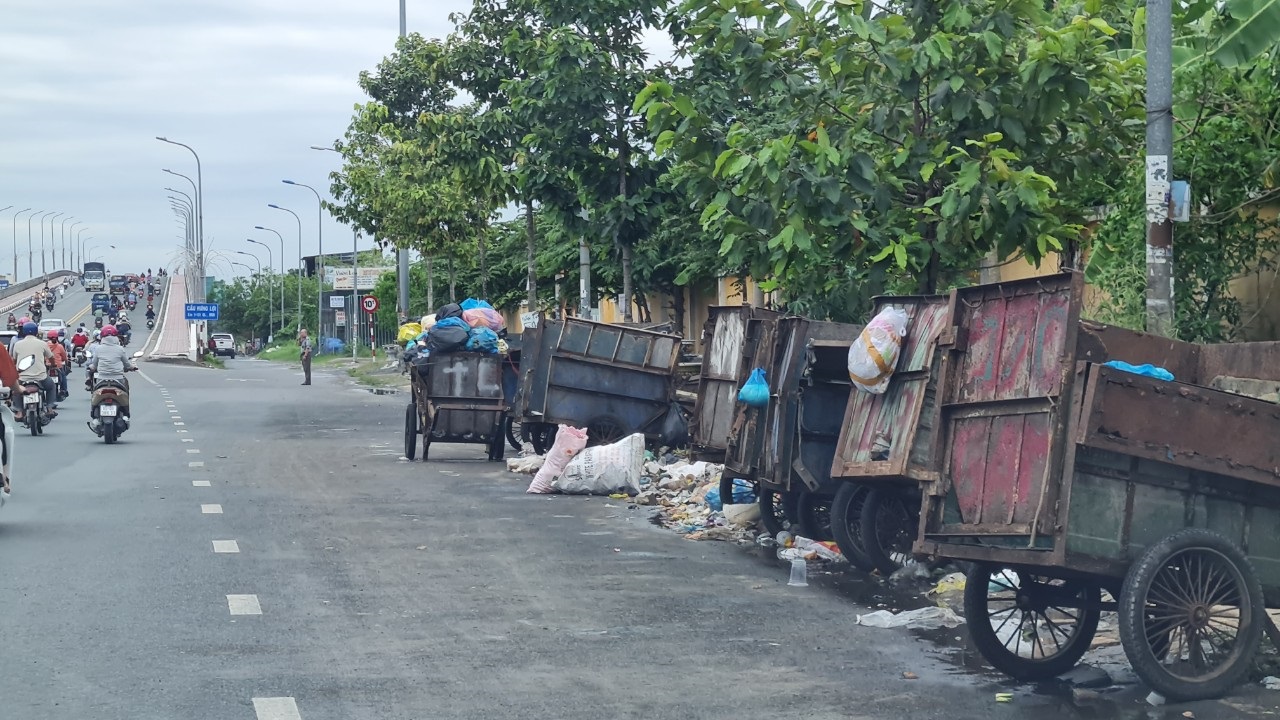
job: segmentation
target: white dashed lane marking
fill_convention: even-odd
[[[183,422],[174,422],[174,425],[177,426],[183,426],[186,424]]]
[[[273,697],[271,698],[252,698],[257,720],[302,720],[295,701],[293,697]]]
[[[188,464],[190,468],[195,468],[204,467],[205,463],[202,461],[193,461]]]
[[[221,504],[201,504],[201,512],[204,514],[223,514],[223,510]]]
[[[212,543],[214,553],[225,554],[231,554],[240,552],[237,541],[233,540],[214,540]]]
[[[259,601],[256,595],[248,594],[238,594],[234,595],[226,595],[230,614],[234,616],[241,615],[261,615],[262,611]]]
[[[195,442],[194,439],[190,438],[182,438],[181,441],[185,443],[194,442]]]
[[[211,481],[205,480],[193,480],[192,483],[193,487],[211,487]]]
[[[189,454],[199,454],[201,450],[193,448],[190,448],[185,451]]]

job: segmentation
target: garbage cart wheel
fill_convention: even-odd
[[[803,490],[798,493],[797,502],[797,511],[798,528],[802,536],[818,541],[829,541],[833,540],[831,514],[832,496],[807,490]]]
[[[781,491],[761,488],[758,492],[758,501],[761,512],[761,521],[766,531],[773,537],[784,531],[790,531],[794,522],[794,511],[795,497],[793,493],[785,493]]]
[[[1130,568],[1121,591],[1118,616],[1121,644],[1136,674],[1154,690],[1172,701],[1188,701],[1219,697],[1246,678],[1260,643],[1265,613],[1262,587],[1248,559],[1236,545],[1217,532],[1201,529],[1186,529],[1170,535],[1150,546]]]
[[[522,423],[514,418],[508,417],[505,421],[505,432],[506,440],[515,451],[519,452],[523,450],[524,446],[521,441],[522,433]]]
[[[832,534],[842,553],[851,565],[865,572],[871,572],[876,567],[861,544],[861,514],[870,488],[859,483],[845,482],[837,492],[832,502],[831,517]]]
[[[413,402],[409,402],[406,409],[404,447],[406,459],[413,461],[416,457],[416,450],[418,439],[418,421],[416,404]]]
[[[612,444],[622,439],[628,435],[624,425],[620,420],[611,416],[598,416],[589,420],[586,426],[588,437],[588,446],[596,446]]]
[[[883,575],[889,575],[901,568],[912,559],[912,546],[918,533],[918,501],[912,502],[909,496],[899,491],[874,487],[868,493],[863,506],[860,521],[861,544],[874,567]]]
[[[964,594],[964,614],[973,643],[992,666],[1017,680],[1034,681],[1053,678],[1073,668],[1090,646],[1099,622],[1101,593],[1098,584],[1078,579],[1066,580],[1018,571],[978,562],[967,573]]]
[[[558,429],[556,425],[549,423],[536,423],[530,428],[528,436],[535,452],[540,455],[544,455],[550,450],[554,443]]]

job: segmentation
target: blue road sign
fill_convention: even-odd
[[[219,319],[219,305],[216,303],[189,303],[185,305],[185,319],[189,321],[214,321]]]

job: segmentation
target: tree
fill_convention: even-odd
[[[1136,97],[1138,61],[1119,58],[1109,40],[1115,32],[1103,18],[1084,14],[1083,8],[1026,0],[921,0],[873,3],[853,0],[765,3],[758,0],[688,0],[671,26],[709,82],[653,83],[638,98],[654,133],[656,148],[686,166],[703,194],[703,226],[723,235],[720,252],[730,266],[741,266],[800,305],[822,305],[822,298],[851,285],[873,292],[915,276],[920,290],[931,291],[949,282],[944,274],[974,268],[991,249],[1006,257],[1020,252],[1037,261],[1077,240],[1088,208],[1081,200],[1093,175],[1118,165],[1142,120]]]

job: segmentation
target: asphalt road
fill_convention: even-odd
[[[1014,686],[987,672],[962,645],[963,629],[923,636],[854,626],[855,615],[879,603],[900,603],[881,587],[850,574],[816,579],[808,588],[788,588],[785,565],[726,543],[688,541],[649,524],[646,513],[610,500],[524,495],[528,480],[485,460],[481,446],[433,446],[431,463],[401,461],[404,397],[372,395],[320,370],[312,387],[301,387],[298,370],[255,360],[236,360],[224,371],[148,362],[133,384],[134,426],[115,447],[102,444],[80,422],[86,395],[77,391],[43,438],[21,438],[14,498],[0,515],[0,716],[18,719],[283,719],[536,718],[557,719],[840,718],[1179,718],[1188,710],[1200,718],[1252,717],[1277,708],[1271,695],[1250,688],[1227,700],[1151,709],[1140,686],[1079,700],[1055,687]],[[996,691],[1014,691],[1013,703],[995,704]]]

